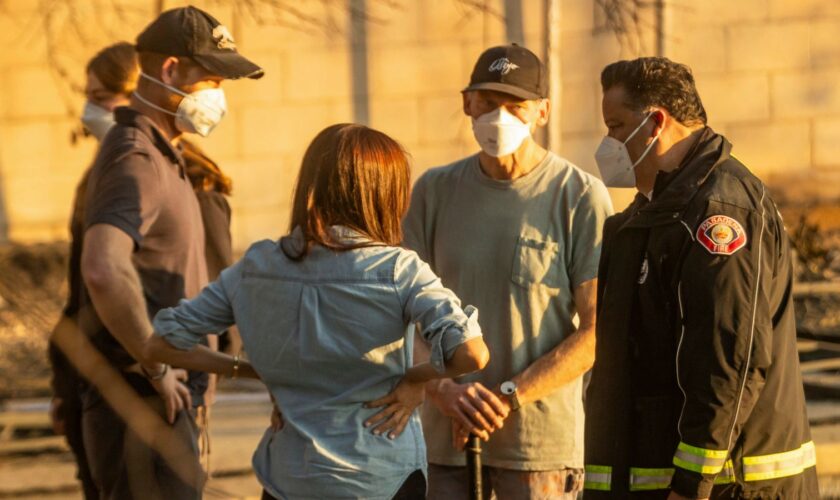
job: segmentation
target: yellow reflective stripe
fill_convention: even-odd
[[[640,491],[664,489],[668,489],[674,472],[674,468],[641,468],[631,467],[630,472],[630,491]]]
[[[650,468],[630,467],[629,487],[630,491],[641,491],[665,489],[669,488],[675,468]],[[612,466],[585,465],[585,489],[607,491],[611,491],[611,484]],[[715,480],[715,484],[730,484],[735,482],[734,466],[732,460],[726,460],[721,473]]]
[[[745,465],[763,464],[791,460],[789,459],[801,457],[806,451],[815,452],[814,443],[811,441],[804,444],[798,449],[786,452],[759,456],[748,457],[744,457],[743,461]]]
[[[800,474],[806,469],[816,465],[816,454],[813,441],[804,444],[798,449],[780,453],[759,456],[743,457],[745,482],[780,478]]]
[[[729,453],[725,450],[714,450],[701,448],[689,445],[681,441],[678,446],[678,450],[684,451],[693,455],[700,457],[716,459],[725,459]]]
[[[610,491],[611,487],[611,477],[612,467],[599,465],[585,465],[585,480],[584,487],[585,489],[605,491]]]
[[[730,484],[735,482],[734,466],[732,460],[727,460],[722,471],[715,479],[714,484],[720,485],[723,484]]]
[[[674,465],[684,469],[704,474],[716,474],[720,473],[724,466],[728,452],[724,450],[712,450],[696,447],[680,442],[673,460]]]

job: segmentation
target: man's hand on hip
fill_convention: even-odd
[[[479,382],[460,384],[448,379],[438,382],[434,391],[427,391],[430,400],[443,414],[458,422],[459,428],[469,433],[474,433],[484,440],[488,440],[491,433],[503,427],[504,421],[510,411],[508,404]]]
[[[179,411],[186,409],[190,409],[192,405],[189,389],[182,382],[187,380],[188,375],[186,370],[180,369],[169,369],[161,379],[149,381],[164,401],[166,408],[167,421],[172,425]]]
[[[57,397],[53,397],[50,403],[49,410],[49,415],[53,430],[56,435],[65,435],[66,432],[65,423],[62,410],[63,400]]]

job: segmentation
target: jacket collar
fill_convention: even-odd
[[[633,202],[638,214],[631,217],[625,226],[632,227],[648,227],[668,223],[680,218],[693,197],[717,166],[730,158],[731,144],[722,136],[714,132],[710,127],[706,127],[679,167],[671,172],[661,172],[657,175],[652,200],[645,204]]]

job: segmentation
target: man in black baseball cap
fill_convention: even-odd
[[[199,206],[177,143],[183,132],[208,135],[226,114],[226,99],[220,85],[224,79],[259,78],[264,71],[239,53],[230,32],[209,14],[191,6],[165,11],[138,36],[137,45],[141,76],[129,106],[115,109],[115,123],[103,140],[88,179],[81,269],[84,280],[79,326],[126,383],[112,383],[107,387],[90,387],[83,397],[83,427],[92,475],[104,499],[201,499],[204,476],[198,461],[197,430],[192,414],[194,402],[200,404],[207,383],[205,374],[184,372],[147,358],[143,347],[152,334],[151,318],[160,310],[198,293],[207,283],[204,230]],[[122,398],[139,397],[168,424],[152,443],[140,438],[143,429],[163,422],[146,422],[137,427],[137,418],[126,418],[129,407],[115,403],[116,393]]]
[[[462,91],[464,113],[469,116],[480,151],[454,163],[427,171],[415,184],[409,210],[404,222],[404,244],[418,254],[465,303],[477,306],[492,362],[482,371],[462,380],[445,380],[427,385],[423,421],[429,460],[428,498],[466,499],[467,473],[461,450],[471,432],[487,441],[483,448],[485,494],[514,499],[546,498],[575,499],[583,487],[583,437],[582,378],[594,359],[595,296],[602,224],[613,208],[603,183],[540,145],[532,138],[535,131],[546,124],[550,110],[546,70],[539,58],[528,49],[514,44],[488,48],[477,60],[468,86]]]
[[[476,63],[471,76],[470,83],[463,92],[478,90],[491,90],[517,97],[523,100],[540,100],[548,97],[548,84],[546,68],[537,56],[528,49],[515,44],[494,47],[483,52]]]
[[[163,131],[173,139],[184,132],[207,136],[226,114],[226,100],[220,84],[224,79],[259,78],[265,73],[262,69],[239,53],[230,31],[211,15],[195,7],[189,6],[165,11],[138,36],[136,46],[141,69],[141,79],[134,95],[137,108],[158,123]]]
[[[517,151],[520,158],[524,153],[530,161],[525,162],[534,165],[547,154],[531,137],[538,127],[544,126],[547,122],[550,106],[547,93],[547,73],[544,65],[532,51],[515,44],[490,48],[482,53],[474,66],[469,85],[462,91],[464,111],[472,120],[474,134],[488,165],[497,163],[499,158],[507,158]],[[517,169],[528,168],[523,165],[518,165]]]
[[[260,67],[238,53],[234,40],[228,29],[208,13],[191,6],[165,11],[138,36],[136,47],[138,52],[148,52],[173,56],[190,58],[210,73],[227,79],[250,78],[257,79],[263,76],[264,72]]]

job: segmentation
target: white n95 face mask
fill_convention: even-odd
[[[634,169],[646,156],[658,140],[659,134],[653,139],[636,162],[632,162],[625,144],[630,141],[654,113],[649,113],[636,129],[632,132],[624,142],[608,136],[604,137],[595,154],[595,159],[605,186],[620,188],[633,188],[636,184],[636,179]]]
[[[85,104],[80,120],[87,131],[92,135],[100,142],[115,123],[114,117],[112,112],[88,100]]]
[[[175,125],[181,132],[194,133],[206,138],[214,128],[219,124],[226,113],[227,109],[224,91],[220,88],[212,88],[199,90],[188,94],[142,72],[140,76],[156,83],[172,92],[183,96],[176,112],[172,112],[150,102],[141,96],[135,91],[134,95],[141,101],[152,108],[175,117]]]
[[[493,157],[499,157],[509,155],[516,151],[527,137],[531,136],[529,123],[525,123],[508,111],[503,105],[498,108],[471,120],[474,135],[482,150],[487,154]]]

